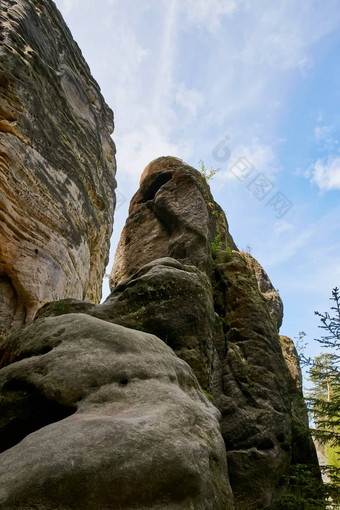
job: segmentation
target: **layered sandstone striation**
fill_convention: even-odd
[[[107,261],[115,198],[115,148],[110,136],[113,130],[113,115],[103,99],[98,86],[54,3],[48,0],[15,0],[1,2],[0,99],[0,219],[0,335],[19,325],[30,321],[39,307],[46,302],[68,297],[99,301],[101,294],[101,283]]]

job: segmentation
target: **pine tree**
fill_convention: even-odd
[[[340,297],[338,288],[333,288],[332,296],[333,305],[330,312],[321,313],[315,312],[322,324],[320,327],[326,332],[318,341],[324,350],[322,354],[316,357],[309,371],[310,380],[314,383],[307,399],[314,423],[312,433],[315,439],[319,444],[324,445],[324,451],[329,464],[325,469],[327,482],[326,489],[330,503],[328,508],[340,508],[340,369],[339,365],[340,359]]]

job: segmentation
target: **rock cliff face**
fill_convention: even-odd
[[[280,501],[287,489],[284,481],[292,465],[304,463],[317,466],[314,447],[306,430],[307,416],[302,400],[298,360],[292,342],[282,337],[282,347],[278,331],[282,321],[283,309],[281,300],[264,270],[254,258],[238,251],[229,233],[224,214],[213,200],[206,182],[197,171],[174,157],[157,159],[148,166],[142,177],[140,188],[132,200],[129,217],[121,237],[111,278],[112,292],[105,303],[97,306],[83,301],[69,300],[47,304],[38,313],[37,319],[77,312],[91,315],[102,320],[156,335],[171,347],[177,355],[189,364],[201,385],[213,398],[212,402],[221,412],[221,431],[227,455],[229,477],[235,509],[282,509]],[[161,233],[155,237],[150,232]]]
[[[211,251],[210,244],[216,235],[232,249],[236,247],[229,233],[224,213],[218,205],[214,202],[207,184],[198,172],[176,158],[162,157],[152,162],[147,166],[142,175],[139,189],[131,201],[128,218],[120,239],[110,280],[111,289],[115,287],[118,283],[130,276],[138,269],[145,264],[156,259],[169,256],[185,264],[192,264],[205,273],[211,273]]]
[[[282,499],[290,489],[286,480],[295,464],[317,465],[314,446],[306,430],[307,416],[302,397],[298,359],[291,340],[278,334],[284,312],[280,298],[260,264],[248,254],[239,252],[230,234],[225,215],[213,199],[203,175],[177,158],[164,157],[151,162],[142,175],[139,189],[131,201],[129,216],[120,240],[110,280],[112,292],[104,304],[97,305],[111,231],[114,197],[114,146],[109,135],[113,128],[112,115],[53,2],[46,0],[11,0],[1,5],[2,41],[0,69],[1,103],[0,190],[0,310],[1,332],[6,334],[0,343],[0,510],[46,510],[139,509],[148,510],[283,510]],[[34,321],[18,329],[18,325],[29,322],[42,303]]]
[[[104,101],[99,88],[54,3],[48,0],[13,0],[1,2],[0,20],[1,28],[0,73],[0,258],[0,336],[15,326],[30,321],[39,307],[46,302],[67,297],[100,301],[101,283],[107,260],[114,208],[115,168],[115,148],[109,134],[113,131],[113,114]]]
[[[296,433],[302,414],[295,410],[291,376],[283,355],[278,330],[282,321],[283,309],[281,300],[262,267],[250,255],[238,252],[229,232],[224,214],[212,198],[206,182],[198,172],[175,158],[160,158],[151,163],[142,174],[140,188],[132,200],[129,216],[119,244],[111,277],[112,293],[102,308],[111,307],[112,321],[156,334],[174,348],[176,353],[190,364],[199,381],[214,397],[213,401],[221,413],[221,427],[227,453],[229,475],[236,509],[260,509],[280,507],[281,485],[291,463],[297,456],[302,464],[304,456],[297,445],[302,443]],[[185,288],[191,291],[179,297],[177,306],[173,306],[175,293],[162,286],[163,277],[151,284],[152,278],[143,276],[150,273],[150,259],[167,255],[196,267],[195,277],[208,277],[204,287],[191,286],[193,271],[183,267],[187,272]],[[313,445],[304,441],[303,450],[307,449],[315,462]],[[155,242],[152,236],[146,235],[151,231],[160,233]],[[183,289],[182,285],[172,277],[174,288]],[[114,285],[127,275],[131,278],[116,287]],[[182,331],[192,331],[192,338],[180,335]],[[203,296],[206,308],[196,308]],[[181,318],[181,327],[176,329],[177,317]],[[135,246],[143,244],[143,248],[138,253]],[[186,309],[194,311],[191,315],[182,313]],[[132,271],[149,262],[131,276]],[[152,265],[156,267],[162,262],[155,260]],[[215,309],[214,315],[207,310]]]

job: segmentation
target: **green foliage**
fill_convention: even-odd
[[[215,256],[220,252],[223,247],[224,244],[222,240],[221,242],[220,236],[218,233],[215,238],[213,242],[211,242],[211,247],[212,255]]]
[[[208,169],[204,164],[203,160],[200,160],[199,162],[200,168],[200,172],[202,176],[207,181],[208,181],[214,177],[220,170],[220,168],[213,169],[213,168]]]
[[[280,510],[325,510],[325,499],[323,483],[318,476],[317,467],[304,464],[291,465],[288,475],[284,477],[285,481],[288,486],[289,492],[282,497],[280,501]]]
[[[340,508],[340,372],[340,301],[339,288],[334,288],[331,299],[335,305],[331,307],[331,312],[315,313],[323,324],[319,327],[327,332],[318,341],[322,347],[328,350],[315,358],[310,364],[309,377],[314,384],[308,394],[307,402],[314,424],[312,433],[316,441],[323,445],[328,464],[324,469],[327,478],[326,491],[329,502],[327,508]]]
[[[213,395],[212,395],[205,390],[204,389],[202,390],[209,400],[213,400],[214,399]]]
[[[219,262],[226,262],[230,260],[232,256],[232,251],[230,247],[226,246],[224,242],[220,239],[220,235],[218,234],[217,234],[213,242],[211,242],[211,251],[213,259]]]

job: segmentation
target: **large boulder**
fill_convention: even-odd
[[[104,320],[156,335],[171,347],[178,356],[186,361],[190,365],[200,384],[206,390],[210,390],[212,373],[212,366],[215,330],[215,316],[211,284],[206,275],[193,266],[184,265],[171,258],[158,259],[143,266],[132,276],[118,285],[104,303],[97,305],[82,301],[69,299],[48,303],[38,311],[37,318],[52,316],[56,316],[67,313],[86,313]]]
[[[113,130],[113,114],[105,103],[98,86],[54,3],[49,0],[15,0],[1,2],[0,105],[0,182],[0,336],[14,327],[30,321],[39,307],[46,302],[66,297],[85,298],[96,302],[100,300],[102,279],[107,262],[115,199],[115,147],[110,137]]]
[[[232,496],[228,481],[225,451],[218,423],[219,413],[202,392],[188,365],[174,354],[170,347],[153,335],[133,330],[82,314],[68,315],[39,319],[5,341],[6,347],[2,350],[0,377],[0,442],[3,451],[0,455],[0,507],[7,510],[106,509],[112,508],[137,509],[219,510],[233,509]]]

